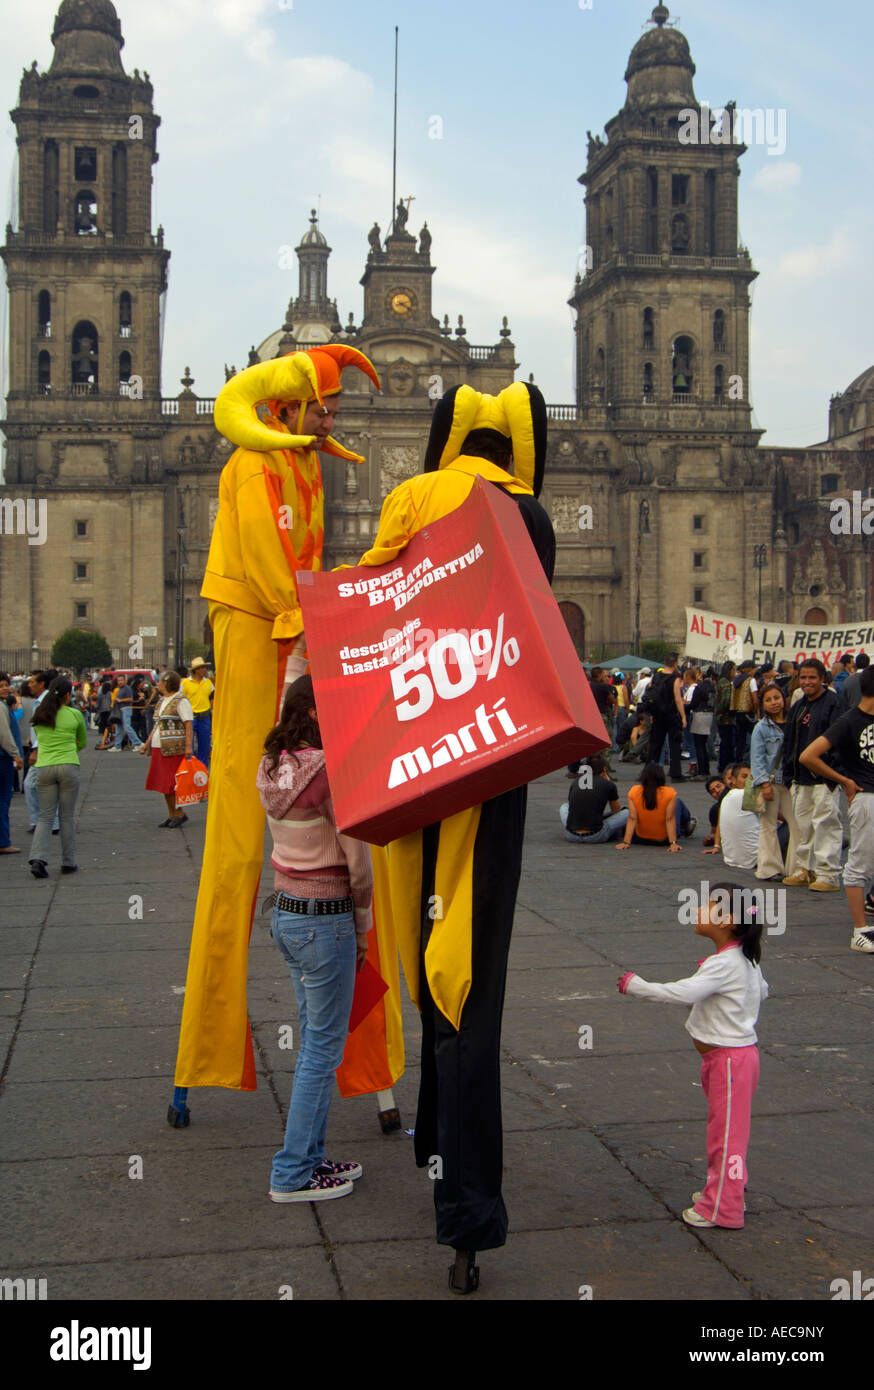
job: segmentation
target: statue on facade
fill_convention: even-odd
[[[380,253],[382,249],[381,242],[380,228],[378,223],[375,222],[368,235],[368,239],[371,252],[376,253]]]

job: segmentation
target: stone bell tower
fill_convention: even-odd
[[[3,254],[9,286],[10,384],[4,428],[8,443],[6,481],[44,485],[75,480],[147,481],[150,451],[136,445],[160,419],[160,323],[169,254],[151,228],[151,189],[159,119],[152,110],[152,88],[147,75],[126,75],[119,54],[125,40],[111,0],[62,0],[53,29],[54,58],[47,72],[38,73],[36,62],[22,77],[18,107],[10,114],[16,127],[19,162],[19,226],[8,226]]]
[[[607,140],[589,135],[587,168],[579,180],[586,188],[587,238],[585,275],[581,267],[571,304],[576,311],[577,400],[580,407],[604,411],[617,429],[670,432],[694,429],[754,444],[758,435],[751,433],[749,385],[749,285],[756,275],[747,252],[738,245],[738,162],[746,147],[731,140],[706,107],[699,107],[693,88],[694,65],[686,37],[668,23],[669,10],[659,3],[652,12],[651,26],[633,47],[626,70],[627,96],[624,108],[605,125]]]

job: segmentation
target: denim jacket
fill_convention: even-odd
[[[752,781],[758,786],[770,781],[779,784],[783,783],[782,766],[782,748],[784,736],[784,728],[768,717],[763,717],[754,726],[751,738],[751,759]]]

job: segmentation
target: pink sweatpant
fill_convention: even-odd
[[[757,1046],[723,1047],[702,1055],[701,1072],[702,1084],[708,1099],[707,1142],[707,1182],[700,1199],[693,1209],[700,1215],[722,1227],[739,1228],[744,1227],[744,1194],[747,1178],[746,1158],[750,1132],[751,1102],[759,1079],[759,1056]]]

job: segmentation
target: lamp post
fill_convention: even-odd
[[[767,558],[768,548],[764,543],[753,547],[753,566],[758,572],[758,621],[761,622],[762,616],[762,570],[767,567]]]
[[[176,633],[176,650],[177,662],[182,662],[184,655],[184,571],[187,566],[187,553],[185,545],[185,533],[187,529],[184,506],[183,495],[180,491],[178,499],[176,570],[177,596]]]
[[[650,506],[646,498],[639,501],[636,558],[636,590],[635,609],[634,652],[636,656],[640,656],[640,617],[641,595],[642,541],[643,535],[650,534],[649,516],[650,512]]]

